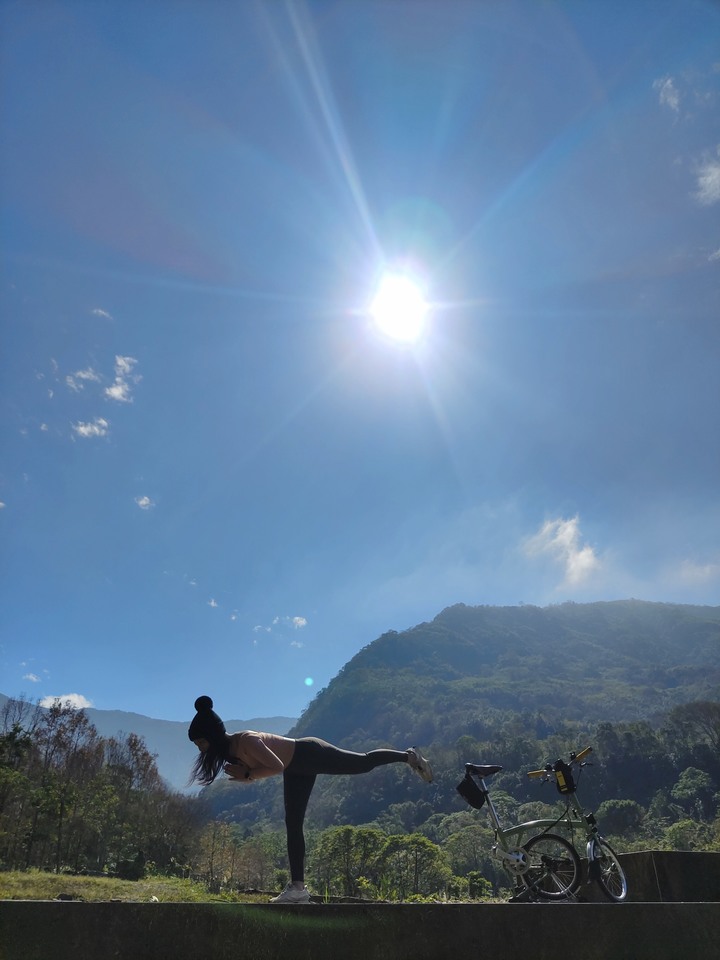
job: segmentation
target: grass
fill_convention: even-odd
[[[215,895],[209,893],[204,885],[190,880],[157,876],[135,881],[124,880],[108,877],[87,877],[30,870],[22,871],[0,872],[0,900],[55,900],[61,894],[88,901],[107,901],[114,900],[138,902],[150,902],[154,896],[159,902],[205,902],[266,903],[268,898],[266,894],[248,894],[226,893]]]

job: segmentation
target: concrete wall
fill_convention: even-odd
[[[720,904],[709,903],[449,904],[275,905],[100,903],[41,901],[1,901],[0,906],[0,960],[252,960],[481,960],[556,959],[568,950],[585,960],[717,960],[720,941]]]
[[[558,960],[568,944],[581,960],[714,960],[720,957],[720,853],[647,852],[619,856],[629,881],[629,901],[619,905],[604,900],[594,884],[580,888],[582,902],[553,904],[333,904],[315,903],[303,906],[116,902],[0,901],[0,960],[268,960],[482,960],[517,960],[525,955],[535,960]]]
[[[702,901],[720,902],[720,853],[696,853],[665,851],[659,852],[649,851],[629,854],[620,854],[618,858],[627,877],[629,902],[647,902],[656,901],[665,902]],[[595,883],[581,888],[580,895],[590,902],[605,902],[605,898]]]

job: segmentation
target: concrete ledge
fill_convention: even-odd
[[[618,855],[619,860],[627,877],[629,902],[720,902],[720,853],[707,852],[657,851],[648,851]],[[580,892],[585,899],[594,902],[606,902],[606,899],[595,883],[582,888]]]
[[[526,955],[534,960],[557,960],[560,944],[570,944],[586,960],[716,960],[720,935],[720,904],[710,903],[670,903],[480,904],[254,905],[178,903],[159,904],[34,901],[0,901],[0,960],[271,960],[442,960],[447,957],[491,957],[495,960],[515,960]]]

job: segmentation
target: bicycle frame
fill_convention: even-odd
[[[575,804],[569,801],[566,805],[565,809],[557,818],[543,818],[526,822],[501,830],[504,837],[516,837],[519,843],[523,834],[529,832],[535,833],[539,831],[545,833],[557,827],[569,830],[571,842],[573,842],[573,831],[582,831],[586,837],[586,850],[589,863],[595,858],[594,849],[590,849],[595,838],[599,834],[595,818],[593,813],[585,813],[577,800]]]
[[[503,827],[483,776],[479,774],[475,765],[466,764],[466,771],[482,794],[495,835],[495,844],[491,849],[491,856],[500,862],[515,881],[517,889],[521,890],[524,884],[527,888],[519,899],[538,895],[538,887],[551,876],[554,888],[538,896],[552,898],[572,896],[580,865],[575,850],[568,841],[550,833],[548,828],[529,840],[527,847],[521,844],[523,834],[532,824],[522,824],[507,828]],[[572,889],[558,883],[553,874],[557,866],[566,857],[575,861]],[[543,846],[544,837],[550,846],[564,845],[565,850],[550,849],[529,853],[533,844]],[[556,820],[540,821],[536,823],[547,823],[548,827],[558,822],[562,817]],[[517,837],[517,846],[508,842]],[[484,768],[489,771],[496,771],[501,768]]]
[[[565,808],[558,816],[538,819],[503,828],[484,778],[499,772],[502,768],[496,765],[465,764],[466,776],[475,785],[469,789],[457,789],[471,805],[479,808],[486,804],[489,818],[494,829],[495,841],[491,853],[515,879],[517,889],[527,888],[517,899],[536,897],[543,899],[573,899],[581,881],[581,862],[574,844],[574,833],[579,830],[585,837],[585,851],[588,865],[587,881],[597,881],[604,894],[615,902],[624,901],[628,892],[625,874],[612,848],[600,834],[594,814],[585,810],[577,795],[577,786],[571,769],[575,766],[584,767],[583,759],[593,750],[589,747],[579,753],[570,753],[569,764],[559,759],[555,765],[548,764],[543,770],[529,771],[528,776],[546,782],[554,781],[565,798]],[[559,827],[560,832],[550,832]]]

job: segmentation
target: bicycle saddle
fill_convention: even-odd
[[[466,763],[465,768],[466,772],[473,773],[482,778],[490,776],[502,770],[502,766],[496,765],[485,765]]]

